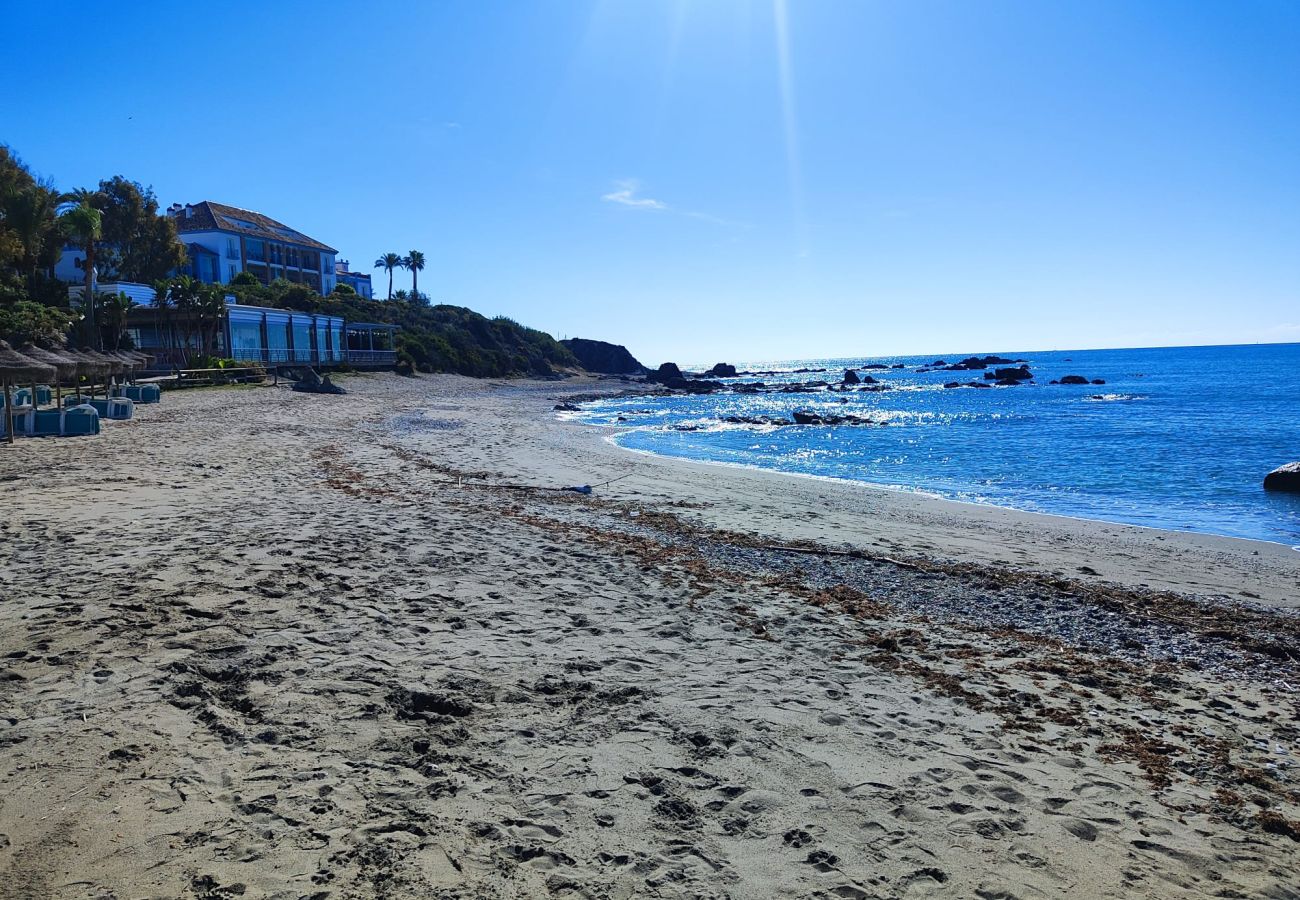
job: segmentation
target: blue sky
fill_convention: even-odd
[[[209,199],[260,210],[332,245],[364,271],[383,251],[422,249],[430,260],[420,284],[436,300],[508,316],[555,333],[623,342],[646,363],[1300,340],[1300,4],[1292,2],[872,2],[868,0],[547,0],[543,2],[226,2],[204,10],[167,3],[62,3],[54,19],[45,2],[6,3],[11,46],[29,49],[0,57],[0,138],[61,187],[84,186],[118,173],[153,186],[163,204]]]

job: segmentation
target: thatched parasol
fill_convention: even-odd
[[[56,371],[56,405],[61,408],[61,383],[74,383],[81,367],[77,361],[56,351],[46,350],[29,342],[19,347],[19,352],[28,357],[54,366]]]
[[[14,437],[11,385],[16,382],[52,380],[56,377],[56,369],[51,365],[20,354],[4,341],[0,341],[0,379],[3,383],[8,443],[13,443]]]
[[[93,385],[94,378],[108,374],[107,361],[98,360],[83,352],[72,348],[68,348],[62,351],[64,355],[77,362],[79,375],[90,380]],[[76,384],[76,391],[79,402],[81,398],[81,383],[79,378]]]
[[[87,346],[76,352],[79,357],[94,366],[91,372],[86,372],[90,377],[90,397],[95,397],[95,377],[104,377],[104,384],[108,385],[108,377],[122,371],[122,360],[106,356],[97,350],[92,350]]]
[[[124,370],[124,363],[111,357],[87,347],[82,347],[79,353],[81,357],[85,358],[98,366],[97,374],[104,377],[106,386],[108,382],[108,376],[120,373]],[[92,377],[90,393],[93,399],[94,393],[94,381]]]

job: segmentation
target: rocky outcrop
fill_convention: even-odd
[[[711,375],[716,378],[737,377],[737,371],[735,366],[727,363],[717,363],[707,374]]]
[[[1049,383],[1053,385],[1103,385],[1106,383],[1104,379],[1099,378],[1090,380],[1083,376],[1075,375],[1067,375],[1058,380],[1054,379]]]
[[[683,379],[683,374],[679,367],[674,363],[670,362],[665,362],[655,371],[647,374],[646,381],[666,384],[671,379]]]
[[[678,390],[693,394],[705,394],[725,390],[726,386],[719,382],[705,379],[690,379],[682,377],[669,377],[663,383],[665,387],[674,390]]]
[[[952,365],[941,365],[942,359],[931,365],[949,371],[980,370],[986,369],[990,366],[1008,365],[1023,361],[1019,360],[1013,360],[992,355],[982,357],[970,357]]]
[[[1281,466],[1266,475],[1263,484],[1264,490],[1294,493],[1300,493],[1300,462],[1292,462]]]
[[[1026,364],[1015,368],[998,368],[991,372],[986,372],[984,378],[1002,384],[1014,385],[1032,379],[1033,375]]]
[[[807,411],[795,411],[792,415],[796,425],[868,425],[873,424],[872,420],[852,415],[846,415],[820,414]]]
[[[640,374],[646,371],[645,367],[634,358],[624,346],[596,340],[574,338],[560,341],[577,359],[582,368],[589,372],[607,374]]]
[[[291,385],[291,389],[297,392],[340,395],[347,393],[343,388],[333,384],[328,374],[321,377],[312,367],[307,367],[300,373],[300,378]]]
[[[794,424],[791,420],[783,417],[759,416],[746,416],[728,415],[730,416],[721,417],[721,421],[730,424],[764,425],[773,426],[788,426]]]
[[[855,370],[851,369],[847,369],[844,374],[842,383],[846,385],[856,385],[861,383],[861,379]]]

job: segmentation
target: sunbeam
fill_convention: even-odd
[[[805,258],[808,254],[807,228],[803,208],[803,196],[791,59],[789,43],[789,32],[786,0],[773,0],[774,30],[779,75],[783,128],[787,160],[789,188],[793,213],[793,222],[799,255]]]

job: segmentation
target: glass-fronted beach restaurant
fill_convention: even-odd
[[[341,317],[232,303],[228,302],[210,342],[214,355],[248,363],[268,365],[309,365],[325,368],[347,364],[356,367],[384,367],[396,364],[395,326],[381,323],[347,323]],[[199,324],[151,305],[133,308],[128,317],[128,333],[137,349],[155,356],[155,367],[184,367],[188,358],[201,352],[205,342]]]

